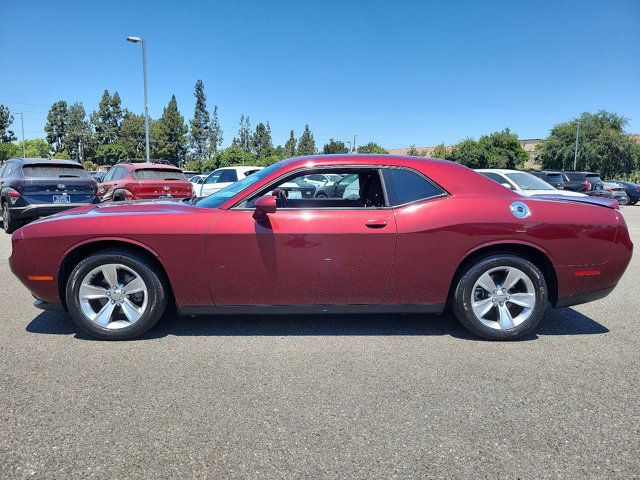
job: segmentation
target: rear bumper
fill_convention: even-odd
[[[85,203],[53,204],[35,204],[17,207],[10,207],[9,210],[12,218],[20,220],[33,219],[47,216],[62,212],[69,209],[89,205],[93,202],[87,202]]]
[[[556,308],[562,308],[582,304],[601,299],[609,295],[614,289],[616,285],[603,289],[586,293],[579,294],[566,297],[558,299],[555,305]]]

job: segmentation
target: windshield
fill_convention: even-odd
[[[89,178],[90,176],[88,172],[80,165],[76,166],[65,164],[61,164],[57,165],[53,164],[37,164],[33,165],[26,165],[22,167],[23,176],[30,178]]]
[[[505,174],[510,180],[514,182],[517,186],[523,190],[556,190],[553,186],[537,177],[531,174],[524,172],[518,173],[509,173]]]
[[[281,167],[279,163],[277,163],[258,171],[222,189],[198,201],[196,205],[199,207],[208,208],[217,208],[229,199],[246,189],[257,183],[270,175]]]
[[[146,168],[144,169],[138,169],[131,172],[132,177],[137,180],[152,180],[175,181],[173,180],[182,181],[188,181],[186,176],[179,170]]]
[[[554,182],[558,183],[562,183],[563,179],[561,174],[557,173],[551,174],[553,173],[547,173],[546,175],[548,180]]]

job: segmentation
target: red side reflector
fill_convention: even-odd
[[[53,275],[28,275],[28,280],[35,281],[53,281]]]
[[[595,276],[600,275],[600,270],[580,270],[582,271],[577,271],[575,272],[575,276]]]

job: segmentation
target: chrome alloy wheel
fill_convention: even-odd
[[[104,264],[90,271],[83,279],[79,291],[79,303],[84,314],[90,321],[101,327],[111,329],[118,329],[130,326],[140,319],[146,310],[149,296],[147,287],[140,275],[130,268],[121,264]]]
[[[529,318],[533,312],[536,301],[536,295],[533,283],[527,275],[517,268],[505,266],[493,268],[481,275],[475,283],[472,293],[471,306],[476,318],[488,327],[500,330],[506,330],[516,327]]]

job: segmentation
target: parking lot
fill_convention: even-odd
[[[233,478],[637,478],[640,471],[640,390],[639,263],[637,252],[619,287],[606,299],[590,304],[549,312],[534,335],[520,342],[494,343],[473,339],[451,316],[392,315],[168,317],[140,340],[114,343],[94,341],[81,334],[64,314],[35,310],[30,294],[9,272],[10,238],[0,235],[0,323],[0,478],[133,478],[138,477]],[[635,244],[640,246],[640,207],[622,207]]]

